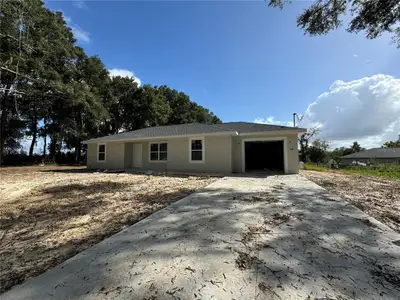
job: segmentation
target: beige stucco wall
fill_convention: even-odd
[[[260,135],[238,136],[234,136],[232,139],[232,168],[233,172],[242,172],[242,143],[244,139],[259,139],[261,140],[265,138],[278,138],[285,137],[286,147],[287,155],[286,153],[287,163],[287,173],[291,174],[295,174],[299,172],[298,157],[298,144],[297,135],[280,135],[274,136],[269,134],[267,135]]]
[[[288,173],[291,174],[295,174],[299,173],[299,163],[298,142],[298,136],[296,135],[288,135],[287,138],[287,147],[288,155],[287,153],[288,161]]]
[[[168,171],[199,172],[221,173],[226,174],[233,172],[242,172],[242,145],[243,139],[270,138],[275,136],[267,135],[237,136],[205,136],[205,163],[189,163],[189,137],[150,140],[153,142],[168,142],[168,162],[149,162],[149,141],[137,141],[142,144],[142,170]],[[97,162],[97,144],[88,143],[88,151],[87,164],[89,168],[123,169],[124,168],[129,169],[133,167],[133,143],[115,142],[108,142],[106,145],[106,162]],[[285,137],[286,148],[287,168],[288,173],[298,173],[298,148],[297,135],[280,135],[275,137]]]
[[[143,148],[143,169],[151,170],[164,171],[200,172],[225,173],[223,174],[231,173],[231,136],[205,136],[205,163],[189,163],[189,137],[152,140],[151,142],[168,142],[168,162],[149,162],[149,141],[142,142]]]
[[[106,160],[102,162],[97,162],[97,143],[89,143],[88,145],[87,164],[88,168],[95,169],[101,168],[104,169],[123,169],[124,165],[125,143],[121,142],[106,142]]]
[[[136,142],[142,144],[142,170],[169,171],[196,172],[202,172],[221,173],[226,174],[231,173],[231,152],[231,136],[207,136],[205,139],[205,163],[189,163],[189,137],[162,139],[151,140],[151,142],[168,142],[168,162],[149,162],[149,147],[150,141],[146,141]],[[106,145],[106,162],[97,162],[97,144],[88,143],[88,149],[87,164],[89,168],[95,168],[118,169],[124,168],[129,169],[133,167],[133,143],[109,142]]]

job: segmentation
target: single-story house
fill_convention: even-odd
[[[298,151],[298,135],[305,133],[306,129],[282,126],[251,123],[245,122],[232,122],[219,124],[203,124],[197,123],[151,127],[88,140],[84,142],[87,146],[87,167],[95,169],[129,169],[163,171],[220,173],[225,174],[236,172],[243,172],[269,170],[278,171],[286,173],[298,173],[299,168]]]
[[[386,164],[384,163],[395,164],[400,164],[400,148],[373,148],[367,150],[347,155],[341,157],[341,163],[346,164],[350,164],[354,161],[365,163]]]

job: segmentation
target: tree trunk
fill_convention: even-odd
[[[55,161],[56,153],[56,149],[57,141],[54,135],[52,135],[51,138],[49,153],[52,161]]]
[[[46,154],[47,140],[47,120],[45,117],[43,121],[44,122],[43,131],[44,146],[43,149],[43,160],[47,159],[46,158]]]
[[[62,159],[62,143],[63,143],[61,139],[58,146],[58,152],[56,157],[58,157],[58,160]]]
[[[44,139],[43,154],[43,158],[45,161],[46,157],[46,153],[47,141],[47,137],[45,134],[43,138]]]
[[[4,153],[5,135],[5,124],[7,121],[7,110],[4,104],[5,104],[5,101],[2,101],[1,109],[0,126],[0,167],[3,163]]]
[[[33,108],[32,106],[33,113],[33,117],[31,126],[32,136],[32,141],[29,152],[29,157],[31,157],[33,156],[33,152],[36,142],[38,128],[37,127],[37,117],[36,106],[36,102],[34,98],[33,100]]]
[[[76,144],[75,151],[75,160],[76,164],[79,164],[80,160],[81,148],[81,144],[79,140],[78,140]]]
[[[0,111],[1,111],[0,122],[0,166],[2,166],[4,158],[4,149],[6,138],[6,127],[8,111],[7,103],[9,91],[8,93],[10,86],[8,85],[5,86],[6,89],[3,96],[1,100]]]
[[[29,157],[32,157],[33,156],[33,152],[35,144],[36,144],[37,132],[37,126],[34,126],[32,134],[32,141],[30,147],[29,153]]]

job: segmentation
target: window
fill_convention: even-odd
[[[190,162],[194,163],[198,162],[199,163],[203,163],[204,161],[204,138],[191,138],[189,141],[190,146],[189,150],[190,150],[189,156],[190,154]]]
[[[97,158],[98,162],[104,162],[106,159],[106,145],[104,144],[98,144],[98,149]]]
[[[167,150],[168,148],[167,143],[150,143],[150,156],[149,154],[150,161],[154,162],[158,161],[163,162],[167,161]]]

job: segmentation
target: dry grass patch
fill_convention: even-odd
[[[25,280],[29,277],[37,275],[95,244],[103,239],[140,220],[175,201],[216,180],[212,178],[190,177],[178,176],[172,177],[125,174],[96,174],[81,168],[44,167],[0,168],[0,254],[1,258],[0,263],[0,293]]]

